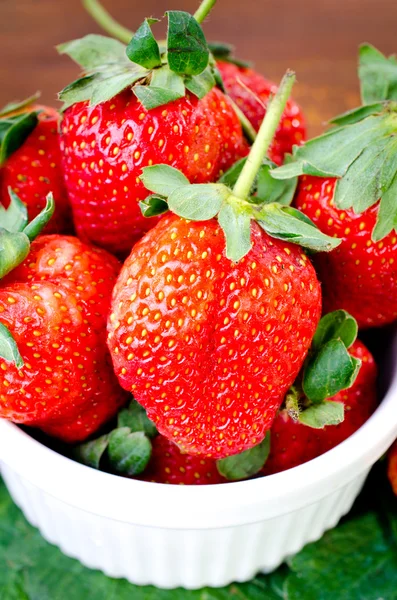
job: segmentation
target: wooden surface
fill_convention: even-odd
[[[396,24],[397,20],[397,2],[390,0],[220,0],[204,28],[208,39],[233,42],[240,57],[255,62],[257,69],[270,78],[278,81],[287,67],[295,69],[299,78],[293,94],[305,110],[312,134],[319,132],[328,118],[353,106],[358,102],[358,87],[356,75],[356,58],[358,44],[363,41],[371,42],[389,55],[397,50]],[[38,89],[42,89],[44,102],[56,104],[56,93],[76,76],[77,68],[65,57],[59,57],[54,48],[56,44],[99,30],[84,11],[79,0],[0,0],[0,107],[11,99],[25,97]],[[130,28],[136,27],[145,16],[151,15],[160,17],[167,8],[193,10],[198,6],[198,0],[103,0],[112,14]]]

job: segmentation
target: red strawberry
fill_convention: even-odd
[[[171,165],[181,170],[192,183],[213,182],[238,159],[247,154],[248,150],[237,115],[226,96],[214,87],[216,82],[209,60],[210,53],[198,22],[189,13],[168,11],[169,24],[166,49],[157,44],[146,20],[126,49],[120,42],[100,36],[92,36],[62,45],[60,51],[66,53],[79,62],[84,70],[90,72],[90,79],[80,79],[60,92],[66,108],[61,128],[65,178],[73,209],[75,224],[79,237],[119,254],[126,254],[140,237],[158,221],[142,217],[138,204],[149,195],[140,178],[143,167],[162,163]],[[101,65],[98,57],[105,57]],[[180,46],[183,36],[185,47]]]
[[[387,80],[395,67],[394,58],[388,59],[372,47],[365,45],[360,49],[360,74],[363,105],[332,120],[333,127],[323,135],[310,141],[295,150],[292,163],[276,169],[272,174],[277,180],[302,175],[295,204],[327,234],[341,238],[342,242],[338,249],[328,257],[318,257],[316,263],[324,288],[324,306],[327,311],[343,307],[356,318],[361,328],[379,326],[395,321],[397,317],[397,265],[396,261],[397,241],[397,148],[395,142],[397,127],[397,113],[393,95],[394,81]],[[384,80],[381,86],[377,85],[379,68],[383,68]]]
[[[22,364],[17,366],[11,359],[0,359],[0,367],[3,374],[0,384],[0,415],[15,422],[39,427],[67,442],[79,441],[86,438],[110,418],[125,401],[125,395],[120,389],[112,371],[106,346],[104,329],[112,287],[120,267],[115,258],[102,251],[89,247],[75,238],[54,235],[41,237],[32,243],[31,252],[19,267],[10,272],[0,283],[0,315],[1,335],[10,332],[17,345]],[[16,240],[23,234],[8,234],[0,233]]]
[[[396,496],[397,494],[397,442],[395,442],[389,451],[388,456],[388,477],[393,489]]]
[[[360,214],[355,214],[352,209],[339,210],[333,201],[335,180],[331,179],[302,176],[295,200],[295,206],[303,212],[325,233],[343,240],[341,245],[334,251],[326,255],[323,253],[316,256],[315,263],[324,289],[323,300],[325,313],[341,307],[351,313],[356,319],[361,327],[377,326],[393,322],[397,317],[397,236],[395,230],[377,242],[373,241],[372,234],[379,214],[379,202]]]
[[[311,342],[321,311],[320,288],[310,261],[296,246],[271,238],[254,223],[252,229],[253,249],[235,265],[225,255],[225,237],[217,221],[187,222],[175,216],[167,216],[135,246],[123,267],[114,291],[112,313],[109,324],[109,344],[116,373],[122,386],[134,394],[162,434],[175,440],[180,447],[192,453],[218,457],[240,452],[260,442],[272,422],[285,393],[299,372]]]
[[[222,77],[227,93],[243,112],[257,132],[265,115],[270,96],[276,92],[277,86],[252,69],[220,60],[217,65]],[[280,166],[283,162],[285,154],[291,153],[294,145],[300,145],[306,138],[306,127],[304,117],[300,108],[291,98],[287,104],[268,154],[270,159]]]
[[[64,155],[65,178],[73,209],[75,225],[79,236],[86,241],[90,241],[115,253],[126,253],[143,233],[155,225],[156,220],[143,217],[138,203],[147,197],[148,193],[140,179],[142,167],[154,164],[167,163],[183,171],[191,182],[201,183],[215,180],[239,158],[246,153],[246,147],[237,117],[225,96],[216,88],[200,100],[189,94],[185,98],[149,111],[144,108],[131,91],[124,92],[106,103],[93,107],[80,103],[66,110],[62,125],[62,147]]]
[[[42,281],[63,280],[73,282],[75,289],[75,298],[84,300],[89,311],[90,324],[97,329],[103,328],[106,324],[103,318],[107,316],[112,288],[120,269],[120,264],[117,259],[105,251],[88,245],[71,236],[45,235],[38,238],[32,243],[28,258],[1,281],[2,288],[16,281],[32,282],[38,280]]]
[[[32,127],[26,138],[26,131],[17,141],[17,148],[11,154],[7,154],[4,163],[0,165],[0,204],[7,208],[9,204],[8,187],[13,190],[27,206],[30,221],[45,207],[47,193],[52,192],[55,200],[55,213],[47,227],[46,232],[50,233],[57,232],[61,233],[70,229],[71,218],[68,198],[63,179],[58,131],[59,113],[53,108],[37,105],[25,105],[15,111],[0,113],[0,124],[12,124],[15,118],[25,115],[33,115]],[[37,120],[33,114],[37,114]],[[10,106],[11,110],[16,107]]]
[[[280,410],[271,428],[271,446],[270,454],[263,469],[263,474],[267,475],[292,468],[310,460],[326,452],[340,443],[359,429],[375,410],[377,404],[376,387],[376,379],[377,371],[375,362],[370,352],[360,341],[356,341],[348,352],[355,357],[361,359],[362,363],[359,373],[351,388],[338,393],[330,400],[344,404],[345,410],[345,418],[343,422],[337,425],[330,425],[320,429],[314,429],[299,422],[295,422],[289,415],[286,409]]]
[[[159,434],[152,442],[152,455],[148,466],[143,475],[140,479],[151,482],[167,484],[192,485],[219,484],[227,482],[219,473],[216,466],[216,461],[183,453],[175,444]]]

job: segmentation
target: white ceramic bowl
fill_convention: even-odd
[[[326,529],[332,528],[351,507],[364,482],[369,470],[397,436],[397,337],[390,355],[390,387],[379,408],[362,428],[339,446],[312,461],[283,473],[244,482],[207,486],[180,486],[162,485],[131,480],[96,471],[63,457],[39,443],[14,425],[0,420],[0,460],[2,476],[13,498],[33,525],[38,527],[48,541],[59,546],[64,553],[79,560],[88,567],[100,569],[111,577],[124,577],[136,584],[151,584],[165,588],[182,587],[222,586],[234,581],[247,581],[260,571],[269,572],[282,563],[286,557],[297,552],[307,543],[318,539]]]

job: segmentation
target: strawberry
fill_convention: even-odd
[[[324,232],[331,236],[338,236],[342,241],[337,250],[327,257],[316,257],[315,262],[324,290],[324,310],[344,308],[356,318],[361,328],[380,326],[394,321],[397,317],[397,264],[395,259],[397,248],[397,149],[395,142],[397,127],[397,103],[387,98],[387,76],[380,90],[375,87],[377,70],[384,61],[391,74],[395,68],[393,61],[387,59],[372,47],[363,46],[360,53],[363,100],[365,105],[333,120],[335,127],[322,136],[315,138],[296,150],[291,164],[276,169],[271,175],[278,179],[301,176],[294,205],[307,215]]]
[[[395,495],[397,495],[397,442],[395,442],[390,449],[388,455],[388,472],[387,470],[388,477]]]
[[[226,481],[218,472],[215,460],[194,456],[181,452],[177,445],[160,435],[152,440],[152,455],[148,466],[140,480],[166,484],[193,485],[200,485],[226,483]]]
[[[291,239],[311,245],[316,235],[320,247],[330,249],[337,241],[324,237],[307,221],[302,222],[296,211],[273,203],[261,205],[247,200],[284,106],[294,78],[288,73],[268,112],[250,154],[232,191],[223,184],[191,185],[181,173],[165,165],[143,169],[142,180],[154,194],[147,206],[163,203],[180,216],[166,215],[134,248],[122,269],[113,293],[108,342],[116,373],[122,386],[133,393],[161,434],[175,441],[185,452],[219,458],[245,450],[261,442],[270,426],[286,392],[302,366],[319,319],[321,308],[320,287],[311,263],[299,247],[283,240]]]
[[[247,137],[253,141],[264,117],[270,97],[276,92],[277,86],[252,69],[245,64],[232,56],[233,47],[219,42],[209,44],[213,59],[216,59],[217,72],[221,79],[218,83],[231,99],[238,112]],[[294,145],[300,145],[306,138],[306,129],[305,120],[300,108],[293,100],[289,99],[272,144],[269,149],[269,158],[277,164],[282,165],[285,155],[291,153]],[[115,21],[101,5],[98,0],[91,0],[84,5],[86,9],[101,28],[121,41],[128,43],[134,33]],[[208,4],[212,7],[214,2],[209,3],[204,0],[194,15],[195,20],[201,24],[208,14]]]
[[[165,50],[159,47],[146,20],[126,49],[120,42],[100,36],[92,36],[62,45],[59,50],[77,60],[90,75],[67,87],[61,94],[65,110],[61,128],[63,160],[66,184],[71,201],[77,233],[85,241],[90,241],[117,254],[126,254],[146,230],[155,225],[156,220],[144,219],[138,205],[148,194],[140,178],[142,166],[165,163],[182,170],[191,182],[201,183],[215,180],[239,158],[246,154],[248,148],[237,116],[229,101],[222,92],[214,87],[215,81],[209,61],[209,51],[199,24],[187,13],[170,11],[168,15],[169,23],[167,64]],[[189,59],[196,39],[201,45],[201,50],[196,52],[194,66]],[[181,31],[182,23],[191,28],[192,35],[185,38]],[[182,53],[178,45],[181,34],[186,48]],[[141,50],[150,40],[151,52]],[[97,59],[103,56],[103,64]]]
[[[47,226],[46,232],[51,233],[57,232],[61,233],[70,229],[70,208],[61,167],[61,156],[59,144],[58,127],[60,116],[55,109],[48,107],[34,104],[36,97],[23,102],[9,105],[0,112],[0,126],[3,131],[0,143],[0,204],[7,208],[9,204],[8,188],[17,193],[28,209],[29,219],[33,219],[45,206],[47,193],[52,192],[55,199],[55,211],[53,217]]]
[[[91,248],[75,238],[57,235],[49,235],[32,242],[30,254],[13,270],[7,268],[8,273],[0,282],[0,333],[3,341],[1,367],[3,375],[0,385],[0,416],[16,422],[38,427],[67,442],[72,442],[84,439],[110,418],[125,401],[125,395],[120,389],[114,376],[106,349],[104,325],[106,320],[112,286],[119,269],[117,260],[103,251]],[[1,258],[12,263],[26,231],[33,238],[31,223],[19,233],[0,229],[0,239],[5,239],[6,255]],[[8,345],[10,352],[4,352],[4,344]],[[17,205],[11,204],[10,209],[16,210]],[[13,243],[14,253],[8,250]]]
[[[391,232],[379,241],[373,240],[372,236],[379,214],[379,202],[360,214],[355,214],[352,209],[339,210],[334,202],[335,180],[302,175],[294,203],[297,208],[303,212],[325,233],[337,236],[344,241],[333,253],[326,255],[318,255],[314,261],[323,285],[323,304],[325,313],[341,306],[354,315],[361,327],[379,326],[394,321],[397,317],[397,264],[395,260],[397,249],[397,236],[395,232]]]
[[[277,86],[249,67],[243,66],[218,59],[217,64],[227,93],[242,111],[257,132],[266,112],[266,108],[270,97],[277,91]],[[306,138],[306,127],[304,117],[300,108],[291,98],[287,104],[273,141],[268,153],[270,159],[278,165],[282,165],[285,155],[291,153],[294,145],[301,145]]]
[[[310,460],[326,452],[340,443],[351,435],[364,424],[374,411],[377,405],[376,386],[376,379],[377,371],[375,362],[370,352],[360,341],[356,341],[349,350],[350,354],[363,362],[355,382],[349,389],[339,392],[329,400],[344,404],[345,418],[340,424],[326,426],[322,429],[314,429],[292,418],[286,408],[280,410],[271,428],[271,436],[270,453],[262,472],[267,475],[292,468]]]

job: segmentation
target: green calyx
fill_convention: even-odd
[[[148,418],[144,409],[133,399],[127,408],[122,409],[118,414],[117,427],[107,434],[103,435],[98,438],[82,444],[76,447],[73,452],[73,456],[81,463],[96,469],[101,469],[126,475],[135,476],[144,472],[150,460],[152,451],[151,439],[158,435],[154,424]]]
[[[343,390],[349,389],[353,385],[361,366],[361,361],[349,354],[348,349],[356,340],[358,328],[356,321],[350,314],[343,310],[338,310],[323,317],[319,324],[312,342],[311,348],[303,368],[296,381],[287,394],[284,403],[285,408],[292,419],[313,428],[320,429],[330,425],[336,425],[344,421],[344,403],[328,400]]]
[[[222,476],[230,481],[240,481],[252,477],[260,472],[264,465],[270,453],[270,432],[267,433],[263,441],[259,444],[238,454],[232,455],[216,461],[218,471]]]
[[[270,169],[275,166],[265,156],[273,137],[287,100],[294,80],[294,75],[288,72],[281,84],[277,94],[270,104],[264,121],[248,157],[238,162],[216,184],[190,184],[188,180],[181,172],[167,165],[156,165],[142,169],[142,180],[146,188],[154,194],[140,204],[144,216],[152,216],[164,213],[167,209],[186,219],[204,221],[217,217],[226,239],[226,256],[235,263],[245,256],[251,248],[251,220],[254,219],[270,236],[295,243],[314,251],[331,250],[339,244],[339,240],[322,234],[308,218],[290,206],[296,186],[296,180],[284,182],[275,181],[270,175]]]
[[[168,11],[166,15],[168,20],[167,42],[157,42],[151,29],[156,19],[146,19],[129,40],[127,47],[118,40],[98,35],[91,35],[58,46],[58,51],[69,56],[82,67],[83,76],[65,88],[60,94],[64,110],[77,102],[89,101],[92,106],[108,100],[130,87],[144,107],[149,110],[169,103],[184,97],[188,91],[199,98],[203,97],[216,85],[215,70],[210,59],[210,51],[200,25],[195,17],[184,11]],[[102,8],[98,3],[89,0],[84,2],[99,23],[114,35],[118,26]],[[205,16],[214,4],[214,0],[204,0],[200,9]],[[125,40],[125,29],[121,36]]]
[[[39,98],[39,93],[38,93],[22,101],[18,101],[8,104],[0,110],[0,167],[5,164],[6,160],[19,148],[35,128],[38,122],[38,111],[32,110],[31,105]]]
[[[6,210],[0,203],[0,280],[17,266],[28,256],[30,249],[30,244],[49,221],[54,211],[55,206],[52,194],[48,194],[45,208],[29,224],[26,206],[20,200],[16,194],[9,187],[10,203]],[[19,368],[24,364],[19,352],[16,343],[8,329],[0,322],[0,357],[13,363]]]
[[[397,127],[397,61],[393,56],[388,59],[371,46],[365,45],[360,48],[360,73],[362,94],[364,105],[337,117],[331,122],[334,127],[324,134],[311,140],[301,147],[296,147],[290,163],[271,171],[272,177],[279,180],[297,177],[304,174],[325,177],[337,178],[334,194],[334,204],[341,210],[352,209],[356,214],[360,214],[380,201],[376,224],[372,234],[373,241],[379,241],[397,228],[397,143],[396,139]]]

